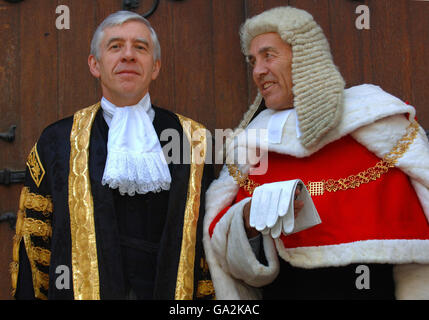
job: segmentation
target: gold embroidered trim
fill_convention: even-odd
[[[13,238],[12,259],[9,270],[11,275],[11,295],[15,296],[17,286],[17,282],[19,269],[19,253],[20,245],[22,238],[22,233],[25,216],[25,209],[24,205],[25,203],[25,199],[28,193],[28,188],[24,187],[21,191],[19,202],[19,208],[17,214],[17,219],[15,229],[15,234]]]
[[[70,225],[72,246],[72,260],[73,280],[74,298],[77,300],[96,300],[100,299],[99,286],[99,278],[94,216],[94,208],[89,175],[89,166],[88,162],[89,154],[89,147],[91,128],[97,112],[100,107],[100,102],[75,113],[70,138],[70,147],[69,197]]]
[[[209,267],[205,258],[201,258],[200,261],[200,266],[202,274],[202,279],[205,279],[203,280],[199,280],[197,290],[197,298],[201,299],[202,298],[206,298],[210,297],[212,299],[216,299],[214,287],[212,281],[207,279],[209,276]]]
[[[355,175],[351,175],[346,178],[342,178],[337,180],[331,179],[314,182],[310,181],[306,186],[309,192],[313,196],[323,195],[325,191],[330,192],[335,192],[339,190],[345,190],[359,187],[361,184],[368,183],[377,179],[383,174],[387,172],[390,168],[394,167],[398,160],[407,150],[416,137],[419,129],[419,124],[413,120],[407,128],[406,132],[388,154],[387,154],[374,166]],[[249,194],[253,193],[254,189],[261,185],[241,173],[236,165],[232,164],[227,164],[229,173],[240,187],[244,188]]]
[[[213,284],[211,280],[200,280],[198,283],[197,293],[197,297],[199,298],[203,298],[209,296],[214,296],[215,292]]]
[[[201,258],[200,261],[200,268],[201,268],[203,273],[206,274],[210,271],[209,270],[208,264],[205,258]]]
[[[44,197],[42,195],[38,195],[33,193],[28,193],[27,197],[25,200],[25,208],[30,209],[41,212],[45,213],[44,214],[53,212],[53,205],[52,200],[50,196]]]
[[[11,278],[11,296],[14,297],[16,293],[17,284],[19,268],[19,262],[13,261],[12,261],[9,266],[9,270]],[[15,247],[15,244],[14,245]]]
[[[242,173],[235,164],[227,164],[228,169],[230,176],[232,176],[238,185],[243,188],[251,195],[256,188],[257,187],[261,185],[251,179],[246,175],[242,174]]]
[[[49,288],[49,275],[39,270],[37,270],[36,273],[36,281],[38,284],[39,288],[43,288],[46,290],[50,289]],[[39,290],[40,295],[44,295],[43,294],[42,292],[41,294]]]
[[[37,297],[42,300],[48,300],[47,296],[46,296],[41,292],[39,290]]]
[[[40,264],[45,266],[49,266],[50,264],[50,259],[51,253],[49,250],[39,247],[32,246],[32,247],[27,250],[27,252],[29,259],[34,261]]]
[[[390,167],[394,167],[397,162],[403,155],[408,149],[415,139],[418,133],[419,129],[419,125],[415,120],[407,127],[406,132],[393,148],[390,152],[383,157],[383,161]]]
[[[44,169],[39,157],[37,150],[37,142],[33,147],[27,159],[27,160],[26,164],[29,169],[30,174],[37,187],[39,187],[42,181],[45,174],[45,169]]]
[[[188,300],[193,299],[194,287],[194,275],[195,253],[196,235],[200,204],[201,183],[204,167],[204,161],[202,164],[200,160],[205,158],[206,150],[207,149],[205,127],[194,121],[181,115],[177,114],[185,133],[191,146],[191,160],[190,173],[188,185],[187,200],[185,210],[181,249],[179,264],[176,283],[175,300]],[[196,131],[201,131],[200,139],[195,142],[192,138]]]
[[[23,238],[30,263],[33,279],[33,285],[35,292],[35,296],[42,299],[46,296],[39,290],[41,283],[47,286],[43,277],[39,275],[40,271],[36,267],[36,262],[49,267],[50,257],[50,251],[46,249],[34,246],[31,240],[30,236],[41,236],[45,242],[52,236],[52,228],[50,224],[37,219],[26,217],[25,209],[30,209],[43,212],[43,214],[52,212],[53,208],[51,199],[29,192],[29,187],[23,187],[21,191],[16,226],[16,232],[13,239],[13,260],[10,264],[10,269],[12,285],[12,295],[15,295],[16,291],[19,268],[19,255],[20,243]]]
[[[37,268],[36,262],[42,261],[47,257],[42,257],[38,256],[39,251],[37,247],[34,247],[34,245],[29,234],[23,234],[22,237],[24,241],[25,246],[30,264],[32,275],[33,284],[34,292],[35,297],[41,299],[46,299],[46,296],[40,291],[41,287],[48,290],[49,286],[49,275],[44,273]],[[49,261],[48,264],[49,266]]]
[[[25,187],[22,189],[20,201],[20,206],[22,205],[23,208],[25,208],[41,212],[46,216],[50,213],[54,212],[53,211],[53,207],[52,198],[49,196],[44,197],[44,196],[36,194],[30,192],[28,187]]]
[[[43,221],[31,218],[25,218],[24,220],[22,232],[23,235],[30,235],[44,237],[51,237],[52,235],[52,228],[50,224],[50,223],[43,222]]]
[[[11,296],[15,296],[17,286],[17,282],[19,269],[19,250],[20,244],[22,237],[16,233],[14,237],[13,238],[12,257],[12,261],[10,264],[10,268],[9,268],[11,279]],[[17,215],[17,226],[20,219],[19,212]]]

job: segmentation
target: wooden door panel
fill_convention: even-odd
[[[19,31],[20,21],[20,11],[15,8],[12,4],[0,4],[0,37],[2,45],[0,52],[0,132],[6,132],[12,124],[17,126],[14,142],[11,143],[0,140],[0,170],[7,168],[17,170],[23,168],[23,160],[19,147],[23,140],[21,121],[21,96],[17,94],[20,84],[20,35]],[[12,238],[14,233],[7,223],[0,223],[0,299],[10,299],[10,287],[9,264],[12,260]],[[17,202],[20,186],[16,185],[8,186],[0,185],[0,215],[9,212],[16,212]]]
[[[172,37],[167,37],[171,42],[165,46],[166,55],[172,60],[173,66],[172,70],[163,70],[165,76],[171,74],[174,78],[173,88],[169,88],[174,91],[174,111],[187,116],[202,120],[203,119],[209,120],[214,118],[214,107],[213,98],[214,98],[212,73],[210,69],[213,59],[213,55],[211,38],[212,32],[212,25],[211,6],[207,2],[195,1],[178,2],[175,6],[172,17]],[[155,21],[162,17],[162,12],[157,12],[153,19],[155,29],[157,24],[161,29],[162,21]],[[153,91],[154,101],[158,95],[162,97],[162,92],[157,93],[156,88],[157,81],[153,87]]]
[[[58,58],[58,54],[57,35],[58,31],[55,26],[55,2],[51,1],[24,1],[19,3],[20,15],[20,38],[19,45],[20,49],[19,62],[20,85],[19,90],[14,94],[19,94],[21,98],[20,107],[22,141],[19,146],[23,153],[20,158],[24,160],[40,134],[42,129],[59,118],[57,105],[58,99],[58,67],[60,62]]]
[[[409,47],[408,49],[411,55],[409,72],[411,80],[411,91],[408,97],[409,101],[417,108],[417,114],[418,120],[426,130],[429,130],[429,95],[428,91],[429,85],[429,68],[428,64],[429,58],[429,38],[428,34],[429,26],[429,2],[419,1],[410,1],[406,9],[408,15],[406,27],[409,35],[408,43]]]
[[[216,118],[216,126],[209,125],[210,130],[217,128],[235,128],[249,104],[249,87],[247,79],[247,65],[245,61],[244,56],[241,52],[239,34],[239,28],[245,19],[245,12],[244,1],[212,1],[213,31],[213,38],[212,42],[214,59],[212,63],[213,71],[212,75],[214,79],[214,114]]]
[[[69,7],[71,16],[70,21],[70,29],[60,30],[56,31],[58,52],[57,56],[58,64],[57,76],[58,78],[58,93],[57,102],[58,114],[57,118],[62,118],[73,115],[77,110],[97,102],[99,82],[90,74],[88,67],[88,58],[90,47],[90,43],[96,24],[96,9],[94,5],[82,5],[81,1],[61,0],[60,3]],[[56,10],[54,5],[53,10]]]
[[[366,46],[365,51],[362,51],[363,56],[362,63],[369,66],[364,75],[364,81],[370,82],[379,85],[385,90],[395,95],[399,98],[405,101],[410,101],[411,95],[411,70],[410,66],[412,55],[409,40],[410,35],[407,28],[407,7],[410,1],[402,0],[394,2],[386,1],[372,1],[370,5],[371,13],[372,17],[371,22],[371,27],[365,40],[369,42]]]
[[[1,113],[0,120],[0,132],[7,132],[11,125],[17,125],[15,140],[12,144],[0,139],[0,166],[17,169],[16,164],[17,157],[21,154],[15,146],[21,142],[22,133],[21,130],[21,97],[16,93],[19,91],[20,81],[19,71],[20,66],[19,55],[20,57],[19,13],[11,4],[0,6],[0,37],[2,45],[2,50],[0,50],[0,109]]]

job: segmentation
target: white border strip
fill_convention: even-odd
[[[280,256],[292,265],[297,267],[306,268],[314,268],[336,266],[343,266],[352,263],[389,263],[393,264],[412,263],[429,263],[429,240],[367,240],[335,245],[317,246],[303,247],[288,249],[285,248],[282,240],[278,239],[275,242]]]

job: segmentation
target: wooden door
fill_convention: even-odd
[[[362,1],[340,0],[160,0],[157,10],[148,18],[158,33],[162,50],[162,67],[160,75],[151,88],[151,98],[155,104],[192,118],[206,125],[209,130],[235,127],[256,94],[249,71],[240,52],[238,29],[246,18],[272,7],[289,4],[309,11],[320,24],[329,40],[335,61],[349,86],[364,83],[374,83],[416,107],[418,120],[425,128],[429,128],[429,103],[427,62],[429,58],[429,2],[406,0],[370,0]],[[11,143],[0,140],[0,169],[24,170],[27,155],[43,129],[47,125],[99,100],[101,92],[98,83],[88,72],[87,61],[92,34],[98,24],[109,14],[122,8],[122,0],[94,0],[90,1],[62,0],[25,0],[14,4],[0,0],[0,38],[2,45],[0,52],[0,132],[6,131],[12,124],[17,125],[15,140]],[[11,258],[13,232],[7,223],[0,223],[0,299],[10,299],[10,279],[8,268]],[[0,185],[0,216],[6,212],[16,212],[21,184]],[[70,29],[56,29],[56,7],[66,4],[70,13]],[[355,22],[357,18],[356,7],[363,4],[370,10],[370,29],[356,29]],[[153,0],[145,0],[134,10],[142,14],[150,8]]]

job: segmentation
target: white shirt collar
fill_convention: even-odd
[[[108,100],[103,96],[101,100],[101,106],[103,110],[103,116],[109,127],[111,122],[111,121],[116,107],[117,109],[118,107]],[[151,122],[153,122],[155,115],[155,113],[152,107],[151,101],[149,93],[147,93],[136,105],[130,106],[124,106],[127,107],[142,106],[148,115]]]
[[[158,192],[162,190],[169,190],[171,181],[171,176],[157,135],[152,123],[155,114],[151,104],[149,93],[137,104],[132,106],[117,107],[109,101],[103,97],[101,101],[101,106],[103,110],[103,115],[109,127],[107,147],[107,157],[102,182],[103,185],[109,185],[110,188],[114,189],[118,188],[121,194],[127,194],[133,196],[135,193],[144,194],[148,192]]]
[[[270,118],[268,125],[268,139],[269,143],[277,144],[281,143],[281,139],[283,135],[283,129],[290,115],[293,113],[295,114],[296,122],[296,130],[297,138],[301,137],[301,132],[299,126],[299,122],[296,113],[295,109],[286,109],[284,110],[274,111]]]

